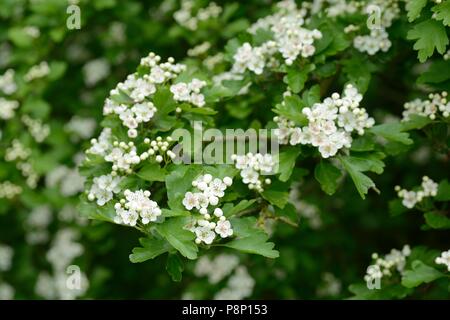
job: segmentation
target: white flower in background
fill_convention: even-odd
[[[70,288],[66,285],[71,275],[67,273],[67,269],[75,259],[84,253],[84,249],[82,245],[76,241],[79,237],[79,234],[73,229],[66,229],[62,229],[57,232],[52,242],[52,245],[46,256],[48,261],[52,267],[52,274],[45,272],[41,272],[35,285],[35,290],[36,294],[46,299],[54,299],[71,300],[83,295],[85,293],[89,286],[87,278],[83,272],[80,273],[80,288]]]
[[[36,79],[42,78],[46,76],[50,73],[50,68],[47,62],[43,61],[43,62],[30,68],[28,72],[25,74],[24,79],[28,82],[30,82]]]
[[[55,270],[64,270],[75,258],[80,256],[84,253],[84,247],[75,240],[79,238],[79,234],[75,230],[71,229],[62,229],[57,232],[52,242],[52,246],[47,253],[46,257]]]
[[[15,292],[14,288],[10,285],[4,282],[0,283],[0,301],[5,300],[12,300],[14,297]]]
[[[28,129],[31,135],[35,140],[36,142],[41,143],[49,136],[50,132],[50,126],[46,124],[44,124],[41,120],[32,118],[27,115],[22,115],[21,119],[24,124]]]
[[[12,199],[13,198],[18,195],[22,193],[22,189],[20,186],[16,185],[9,181],[5,181],[5,182],[0,183],[0,198]]]
[[[25,222],[26,232],[26,239],[27,243],[32,244],[38,244],[45,243],[49,237],[48,228],[50,224],[53,220],[52,212],[49,206],[40,206],[33,209],[27,218]]]
[[[248,153],[245,155],[232,155],[231,159],[235,162],[235,167],[240,170],[240,175],[242,178],[243,183],[248,184],[249,189],[255,190],[259,192],[263,192],[263,184],[270,184],[271,180],[267,178],[263,180],[262,176],[274,173],[274,171],[276,164],[275,160],[271,154]]]
[[[206,8],[200,8],[194,12],[194,4],[195,4],[193,0],[182,0],[180,9],[173,13],[173,17],[176,22],[181,26],[190,30],[193,31],[197,30],[199,22],[204,21],[210,20],[218,17],[223,9],[214,2],[210,2]]]
[[[14,79],[15,75],[15,71],[13,69],[9,69],[2,75],[0,75],[0,91],[4,93],[6,95],[10,95],[16,92],[17,90],[17,85]]]
[[[251,277],[247,270],[247,268],[243,266],[239,266],[236,270],[234,274],[230,277],[225,288],[221,289],[214,297],[215,300],[241,300],[250,297],[252,293],[255,284],[255,280]]]
[[[15,111],[19,106],[19,102],[14,100],[8,100],[2,97],[0,97],[0,119],[7,120],[13,118],[15,115]]]
[[[406,263],[406,259],[411,253],[409,245],[405,245],[401,251],[396,249],[392,249],[391,252],[383,257],[380,257],[377,253],[373,253],[372,256],[374,263],[367,268],[367,272],[364,278],[365,282],[371,282],[378,279],[380,280],[384,277],[390,277],[394,271],[396,271],[401,274],[403,274],[404,268]]]
[[[332,296],[336,296],[340,294],[342,290],[342,283],[336,276],[331,273],[327,272],[325,272],[322,276],[322,282],[320,286],[318,287],[317,291],[317,295],[321,297]]]
[[[103,206],[108,202],[113,199],[113,196],[121,191],[120,184],[122,180],[121,177],[110,175],[104,175],[97,177],[93,179],[93,184],[89,192],[88,198],[91,201],[97,200],[96,201],[99,206]]]
[[[14,253],[12,248],[6,245],[0,244],[0,271],[3,272],[8,271],[11,269],[13,254]]]
[[[370,55],[373,55],[380,51],[385,52],[389,50],[391,46],[391,42],[388,38],[388,34],[385,29],[372,29],[369,35],[358,36],[354,38],[353,44],[356,49],[361,52],[366,52]]]
[[[449,272],[450,272],[450,250],[449,250],[441,253],[441,256],[440,256],[435,259],[435,263],[437,264],[441,264],[446,266]]]
[[[420,202],[426,197],[433,197],[437,195],[438,189],[438,184],[425,175],[422,179],[422,183],[420,189],[416,191],[409,190],[403,189],[399,186],[396,186],[395,189],[397,192],[398,196],[402,199],[402,203],[405,207],[410,209],[414,208],[416,204]]]
[[[154,201],[149,198],[151,194],[150,191],[138,190],[133,192],[129,190],[125,190],[124,193],[125,197],[126,198],[115,204],[116,215],[115,223],[122,223],[126,225],[135,226],[138,221],[139,216],[143,224],[148,224],[148,223],[156,221],[159,216],[161,216],[162,212],[158,204]]]
[[[73,116],[70,120],[65,126],[65,130],[73,135],[72,138],[74,141],[78,141],[78,139],[85,140],[93,136],[94,133],[97,126],[95,118],[85,118],[78,116]]]
[[[85,82],[88,87],[91,87],[107,77],[110,73],[110,66],[108,61],[104,58],[100,58],[98,59],[92,60],[88,62],[83,66],[82,70]]]
[[[211,259],[207,256],[203,256],[198,259],[195,266],[194,273],[197,277],[207,276],[210,284],[216,284],[232,273],[231,272],[239,265],[239,260],[237,256],[229,254],[219,254],[213,259]]]
[[[210,42],[206,41],[188,50],[187,53],[188,56],[195,57],[200,56],[206,53],[211,47],[211,46]]]
[[[289,203],[293,204],[301,218],[306,219],[309,225],[312,229],[316,230],[321,228],[323,224],[319,208],[315,205],[304,200],[303,199],[300,193],[300,183],[294,183],[291,188],[289,195]],[[302,223],[302,220],[299,221]]]
[[[409,121],[411,115],[417,115],[421,116],[428,117],[432,120],[436,119],[437,116],[439,116],[439,112],[441,112],[443,117],[448,118],[450,115],[450,102],[447,98],[447,92],[443,91],[442,93],[429,94],[429,99],[424,100],[418,99],[408,102],[404,104],[403,121]]]
[[[326,98],[323,102],[314,104],[311,108],[307,107],[302,110],[303,114],[308,118],[308,126],[302,128],[294,127],[293,123],[281,117],[275,117],[274,120],[279,126],[279,130],[274,133],[278,135],[279,142],[287,144],[288,139],[291,145],[302,144],[310,144],[315,147],[317,147],[323,158],[328,158],[336,155],[339,150],[343,148],[350,148],[352,141],[351,133],[355,132],[359,135],[363,135],[366,128],[371,128],[374,124],[374,119],[369,117],[365,109],[359,107],[362,97],[354,86],[348,84],[345,89],[342,97],[337,93],[333,93],[331,97]]]

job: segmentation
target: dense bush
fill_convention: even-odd
[[[212,2],[198,0],[132,1],[101,0],[89,1],[1,1],[0,14],[0,299],[149,298],[281,299],[344,298],[371,299],[448,298],[450,289],[449,213],[450,105],[446,91],[450,90],[450,54],[449,45],[450,1],[345,0]],[[79,8],[81,28],[69,27]],[[255,142],[269,142],[269,151],[252,148]],[[238,137],[229,134],[230,129],[241,130]],[[227,148],[229,141],[244,142]]]

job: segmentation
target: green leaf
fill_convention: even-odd
[[[406,6],[405,7],[408,13],[407,15],[409,23],[410,22],[414,21],[417,17],[419,17],[422,10],[426,5],[427,4],[427,0],[410,0],[406,2]]]
[[[298,67],[290,67],[288,70],[287,74],[284,78],[284,81],[294,93],[298,93],[303,89],[304,85],[308,78],[309,73],[315,69],[315,65],[313,64],[309,64],[300,69],[299,71]]]
[[[440,3],[441,4],[435,5],[432,9],[432,10],[435,14],[434,13],[434,18],[437,20],[442,20],[442,23],[446,26],[450,26],[450,1],[446,0],[445,0]]]
[[[168,254],[166,265],[166,271],[168,272],[171,277],[173,281],[177,282],[181,281],[182,277],[182,273],[184,270],[184,266],[183,262],[180,257],[176,254]]]
[[[177,105],[169,88],[165,87],[162,87],[157,90],[152,99],[154,104],[157,109],[157,111],[156,115],[159,116],[166,115],[176,109]]]
[[[433,55],[435,48],[440,54],[444,53],[449,42],[446,32],[445,28],[442,23],[432,19],[430,19],[423,22],[416,24],[413,29],[409,31],[407,35],[407,39],[412,40],[416,40],[414,47],[415,50],[418,50],[418,57],[420,62],[424,62]]]
[[[234,204],[228,204],[224,205],[223,210],[224,215],[228,218],[240,213],[248,208],[256,202],[256,198],[251,200],[242,200],[235,206],[232,205]]]
[[[366,283],[359,283],[357,284],[353,284],[349,286],[349,291],[355,295],[350,298],[352,300],[379,300],[396,299],[400,299],[404,298],[412,292],[412,289],[406,288],[399,284],[393,284],[383,285],[380,290],[374,290],[369,289]]]
[[[438,60],[432,62],[428,70],[421,74],[417,80],[418,84],[429,83],[441,83],[450,79],[450,72],[443,72],[443,70],[450,70],[450,60]]]
[[[184,210],[182,203],[185,193],[192,188],[192,182],[200,173],[200,168],[196,166],[190,165],[192,166],[175,166],[175,170],[173,170],[170,174],[166,176],[165,180],[167,189],[168,203],[169,207],[174,210]]]
[[[182,216],[186,217],[191,215],[192,214],[188,211],[184,210],[172,210],[164,208],[162,210],[162,216],[166,218],[171,217],[177,217]]]
[[[290,203],[287,203],[285,207],[282,209],[275,207],[275,216],[279,217],[281,220],[292,225],[298,226],[297,225],[300,217],[295,207],[295,206]]]
[[[400,199],[397,199],[389,201],[389,212],[391,215],[392,216],[397,216],[402,214],[408,211],[408,207],[407,209],[402,203]]]
[[[450,183],[446,180],[442,180],[439,185],[437,194],[434,198],[435,200],[440,201],[450,201]]]
[[[297,157],[300,153],[300,148],[296,147],[290,147],[284,151],[280,153],[279,158],[279,168],[278,172],[280,173],[279,180],[284,182],[288,181],[290,177],[295,166]]]
[[[137,247],[133,248],[132,252],[129,256],[130,261],[133,263],[140,263],[156,257],[166,252],[171,248],[169,244],[164,240],[160,239],[140,238],[139,241],[142,247]]]
[[[337,189],[338,185],[339,178],[341,177],[341,171],[328,162],[322,161],[315,167],[314,175],[316,179],[321,185],[322,190],[329,195],[331,195],[335,193]]]
[[[403,144],[408,145],[412,144],[413,142],[409,137],[409,133],[401,132],[404,130],[401,123],[387,123],[385,124],[377,125],[369,129],[369,131],[375,134],[384,138],[389,141],[398,142]]]
[[[450,219],[447,217],[437,212],[428,212],[424,214],[424,215],[426,223],[432,228],[435,229],[450,229]]]
[[[284,208],[288,200],[289,195],[287,192],[275,190],[265,190],[261,195],[262,197],[270,203],[280,208]]]
[[[114,222],[114,218],[116,217],[116,214],[113,203],[111,201],[103,206],[99,206],[94,202],[87,201],[83,195],[83,201],[81,201],[77,207],[77,209],[81,216],[91,219],[96,220],[110,222]]]
[[[362,173],[366,171],[372,171],[378,173],[382,173],[384,164],[383,162],[377,159],[360,158],[348,156],[340,156],[339,159],[341,163],[346,170],[350,175],[361,197],[361,198],[365,199],[365,194],[367,194],[369,189],[371,188],[377,191],[375,184],[368,176]]]
[[[267,242],[269,236],[264,231],[256,227],[256,218],[252,217],[238,219],[239,218],[234,218],[230,219],[236,239],[224,244],[224,246],[238,250],[247,253],[256,254],[271,258],[275,258],[279,257],[279,252],[273,249],[275,244],[271,242]]]
[[[306,116],[301,112],[304,106],[303,101],[296,95],[291,96],[286,96],[284,102],[285,103],[278,104],[275,109],[273,109],[274,112],[302,126],[307,124],[307,120]]]
[[[408,121],[401,122],[402,127],[403,131],[408,131],[416,129],[421,129],[429,124],[433,122],[429,117],[426,117],[418,115],[410,115]]]
[[[403,273],[401,284],[407,288],[413,288],[418,286],[424,283],[429,283],[435,280],[444,276],[441,272],[425,264],[419,260],[415,260],[412,264],[412,270],[407,270]]]
[[[136,173],[139,177],[147,181],[165,181],[165,178],[167,173],[165,169],[160,167],[161,166],[157,163],[147,163]]]
[[[194,233],[184,229],[185,225],[189,224],[189,218],[183,217],[177,217],[168,219],[163,223],[156,226],[158,233],[163,237],[176,249],[185,257],[189,259],[193,260],[197,258],[198,247],[195,245],[194,241],[195,237]]]
[[[134,102],[134,100],[130,97],[129,97],[127,93],[126,94],[123,90],[119,90],[119,93],[115,94],[111,96],[111,100],[119,104],[133,104]]]

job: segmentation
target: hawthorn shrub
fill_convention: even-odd
[[[6,1],[0,8],[7,29],[0,31],[2,74],[0,80],[1,158],[0,169],[1,233],[0,298],[154,298],[229,299],[266,298],[445,299],[449,296],[450,244],[448,236],[450,191],[449,176],[450,54],[449,45],[450,1],[403,1],[397,0],[337,1],[221,2],[196,1],[128,2],[99,1],[77,1],[85,18],[80,30],[67,30],[62,12],[68,6],[57,1],[26,1],[18,8]],[[82,282],[77,291],[67,287],[67,281],[80,268]]]

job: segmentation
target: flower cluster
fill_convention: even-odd
[[[336,296],[340,294],[342,290],[342,283],[334,274],[327,272],[326,272],[322,274],[322,281],[321,285],[317,288],[317,295],[320,297],[332,296]]]
[[[396,186],[395,189],[397,191],[398,195],[402,200],[402,204],[407,208],[412,209],[417,203],[422,201],[426,197],[433,197],[437,195],[438,189],[438,184],[425,175],[422,179],[421,189],[417,191],[409,191],[405,189],[401,189],[401,186]]]
[[[278,62],[274,57],[276,53],[280,53],[287,65],[291,65],[299,56],[306,58],[312,56],[315,52],[314,41],[318,39],[322,38],[322,34],[318,29],[310,30],[303,27],[305,21],[306,9],[298,9],[294,1],[289,0],[280,2],[278,6],[279,10],[274,14],[260,19],[247,30],[253,35],[260,29],[270,30],[273,34],[273,40],[270,40],[257,47],[253,47],[248,43],[244,43],[236,52],[234,56],[234,64],[232,68],[232,72],[237,73],[243,73],[247,69],[257,74],[261,74],[266,66],[277,66]]]
[[[121,177],[110,175],[103,175],[99,177],[95,177],[91,188],[88,194],[88,200],[92,201],[96,200],[97,205],[102,206],[108,202],[113,199],[113,196],[121,191],[120,184],[122,180]]]
[[[234,274],[228,279],[227,286],[221,290],[215,295],[214,300],[241,300],[250,297],[252,293],[255,284],[255,280],[249,275],[247,268],[243,266],[239,266],[236,270]]]
[[[194,16],[194,0],[185,0],[181,2],[181,8],[175,12],[173,16],[176,22],[182,26],[188,29],[193,31],[198,28],[198,22],[210,20],[216,18],[221,14],[222,8],[214,2],[210,2],[207,7],[198,9]]]
[[[249,189],[253,190],[253,189],[259,192],[263,192],[263,185],[272,183],[270,178],[263,179],[259,176],[274,174],[274,170],[276,165],[276,162],[274,158],[271,154],[264,154],[258,153],[254,154],[252,153],[248,153],[245,155],[232,155],[231,159],[235,162],[235,167],[240,170],[240,174],[242,178],[243,183],[248,185]]]
[[[218,205],[220,198],[224,197],[226,189],[231,186],[233,182],[229,176],[222,179],[215,178],[210,174],[206,174],[200,176],[192,182],[192,186],[198,190],[195,192],[186,192],[182,204],[188,211],[197,210],[201,214],[201,218],[193,221],[188,229],[196,234],[196,238],[195,242],[198,244],[202,243],[211,244],[218,234],[221,238],[226,238],[233,235],[233,230],[231,224],[224,215],[222,209],[217,207],[213,209],[209,207],[214,207]]]
[[[320,215],[320,211],[317,206],[302,199],[300,192],[300,183],[294,183],[289,193],[289,202],[293,204],[297,211],[300,215],[300,217],[306,219],[309,225],[313,229],[319,229],[324,224]]]
[[[144,139],[144,143],[150,146],[147,152],[143,152],[140,157],[142,161],[151,156],[155,156],[155,161],[159,163],[163,162],[166,154],[172,160],[176,158],[176,154],[172,151],[168,149],[173,139],[169,136],[165,138],[165,142],[162,137],[158,136],[155,140],[151,140],[148,138]]]
[[[302,128],[298,127],[293,127],[292,123],[280,117],[273,119],[280,124],[279,135],[280,142],[287,142],[288,138],[291,145],[304,144],[309,144],[318,148],[323,158],[333,157],[342,148],[350,148],[352,141],[351,133],[355,132],[363,136],[365,128],[371,128],[374,124],[374,119],[369,117],[365,109],[359,107],[362,97],[356,88],[349,84],[345,89],[342,97],[337,93],[333,93],[331,97],[326,98],[323,102],[314,104],[311,108],[307,107],[302,110],[308,120],[308,126]]]
[[[92,87],[100,81],[106,78],[110,73],[110,66],[108,62],[105,58],[101,58],[90,61],[84,65],[82,70],[83,72],[85,82],[88,87]]]
[[[142,76],[142,77],[137,74],[130,74],[125,81],[118,84],[117,87],[110,92],[111,97],[106,99],[103,111],[104,115],[109,115],[114,114],[118,116],[122,122],[128,129],[128,136],[131,138],[136,138],[138,133],[137,130],[139,124],[149,122],[153,117],[157,110],[153,103],[148,100],[156,91],[156,86],[176,77],[180,73],[185,70],[185,66],[180,64],[174,64],[174,59],[170,57],[166,63],[160,63],[161,57],[151,52],[147,57],[141,59],[141,66],[149,69],[149,73]],[[120,96],[122,92],[126,94],[134,101],[127,103],[124,102],[118,103],[115,97]]]
[[[25,75],[24,78],[26,82],[30,82],[36,79],[42,78],[46,76],[50,73],[50,68],[47,62],[45,61],[44,61],[39,64],[32,67],[30,69]]]
[[[29,187],[34,189],[37,185],[39,177],[28,160],[31,155],[31,150],[23,145],[20,141],[15,139],[10,147],[6,149],[5,160],[8,162],[16,162],[16,166],[21,172],[23,176],[27,178],[26,182]]]
[[[0,243],[0,272],[6,272],[11,270],[14,252],[12,248],[6,245]],[[5,282],[0,280],[0,301],[13,299],[15,291],[13,287]]]
[[[46,186],[51,188],[58,186],[59,190],[62,195],[67,197],[75,195],[84,190],[84,184],[85,180],[78,172],[77,168],[68,168],[67,166],[61,165],[52,170],[53,171],[48,172],[45,178],[46,182]]]
[[[73,116],[70,120],[64,127],[65,131],[71,134],[71,141],[77,142],[80,140],[84,140],[92,137],[97,126],[95,119],[91,118],[86,118],[78,116]]]
[[[416,99],[412,101],[408,102],[404,104],[403,121],[409,121],[411,115],[417,115],[421,116],[428,117],[433,120],[438,116],[438,112],[440,111],[443,117],[448,118],[450,115],[450,102],[447,98],[447,92],[443,91],[442,93],[438,93],[430,94],[427,100]]]
[[[12,119],[15,115],[15,111],[19,106],[19,102],[14,100],[9,100],[2,97],[0,97],[0,119],[7,120]]]
[[[370,55],[373,55],[380,51],[387,52],[390,48],[392,44],[388,37],[388,34],[385,29],[372,29],[369,35],[360,35],[355,37],[353,43],[354,47],[361,52],[366,52]]]
[[[27,243],[32,244],[39,244],[43,243],[47,241],[49,237],[48,227],[53,220],[52,210],[47,206],[40,206],[35,208],[34,208],[27,218],[25,225],[27,230],[26,239]]]
[[[11,199],[13,198],[22,192],[22,188],[19,186],[14,184],[9,181],[5,181],[5,182],[0,183],[0,199],[2,198]]]
[[[114,220],[116,223],[134,226],[137,224],[139,216],[141,219],[142,224],[146,224],[156,221],[158,217],[162,214],[162,212],[157,203],[149,198],[151,194],[150,191],[138,190],[133,192],[129,190],[125,190],[124,193],[125,199],[121,199],[115,206],[116,216]]]
[[[9,95],[13,94],[17,89],[17,85],[14,79],[15,75],[15,71],[13,69],[9,69],[2,75],[0,75],[0,89],[4,94]]]
[[[137,152],[137,148],[131,140],[129,143],[114,141],[112,149],[108,152],[104,158],[105,161],[112,163],[112,171],[117,173],[117,171],[122,171],[128,173],[132,173],[132,166],[140,163],[141,159]]]
[[[1,244],[0,245],[0,270],[1,272],[10,270],[11,269],[13,254],[13,250],[11,247]]]
[[[440,256],[435,259],[435,263],[437,264],[441,264],[446,266],[449,272],[450,272],[450,250],[448,250],[443,252],[442,252]]]
[[[211,43],[207,41],[204,42],[192,48],[187,51],[187,55],[191,57],[195,57],[200,56],[206,53],[211,47]]]
[[[381,278],[391,276],[393,271],[396,270],[401,274],[402,274],[406,263],[406,259],[411,253],[410,247],[406,244],[401,251],[396,249],[392,249],[391,252],[383,257],[380,257],[377,253],[373,253],[372,256],[374,263],[367,268],[367,272],[364,278],[365,282],[371,282],[375,280],[381,280]]]
[[[213,284],[217,284],[231,273],[239,264],[239,260],[237,256],[229,254],[220,254],[213,259],[211,259],[207,256],[203,256],[197,261],[195,266],[194,273],[197,277],[207,276],[209,283]]]
[[[43,124],[42,120],[32,118],[27,115],[22,115],[21,119],[24,124],[28,129],[31,135],[35,140],[37,143],[41,143],[47,138],[50,133],[50,126],[46,124]]]
[[[52,242],[52,246],[45,256],[52,267],[52,273],[45,272],[41,272],[38,277],[35,287],[35,293],[47,299],[53,299],[72,300],[84,294],[88,288],[89,284],[87,279],[83,272],[80,272],[80,279],[77,280],[77,286],[69,287],[70,279],[67,273],[75,271],[70,269],[70,265],[74,259],[82,255],[84,251],[83,246],[75,240],[80,236],[75,230],[67,228],[59,230]]]
[[[174,84],[170,87],[170,91],[172,92],[174,100],[182,102],[188,102],[198,107],[203,107],[205,104],[205,99],[204,95],[200,93],[201,89],[206,86],[206,82],[195,78],[189,83],[185,83],[181,82]]]

